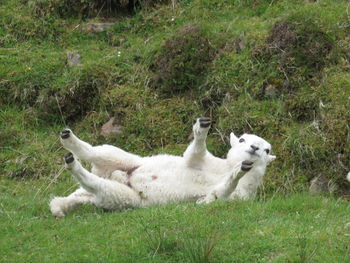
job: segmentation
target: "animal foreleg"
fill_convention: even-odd
[[[204,197],[198,200],[197,199],[197,203],[210,203],[216,200],[227,200],[236,188],[240,179],[244,176],[245,172],[249,171],[252,168],[253,162],[247,161],[242,162],[242,163],[240,168],[234,169],[234,170],[228,177],[224,178],[224,180],[217,185]]]
[[[206,139],[208,132],[210,128],[211,122],[210,118],[202,117],[203,118],[198,118],[196,122],[193,127],[194,140],[191,143],[187,148],[183,155],[187,165],[191,167],[195,167],[199,165],[202,160],[207,153],[206,143]]]

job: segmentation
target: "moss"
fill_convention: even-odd
[[[153,66],[154,76],[154,86],[163,93],[170,94],[182,92],[189,90],[196,90],[203,80],[213,58],[214,52],[213,48],[210,44],[209,40],[205,34],[204,30],[200,25],[189,24],[179,29],[174,32],[173,36],[167,39],[156,56]]]

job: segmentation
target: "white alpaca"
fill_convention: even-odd
[[[190,200],[200,203],[208,203],[218,199],[247,199],[255,196],[257,189],[261,183],[267,164],[277,157],[269,154],[271,150],[271,145],[260,137],[253,135],[245,134],[238,139],[232,132],[230,136],[231,148],[228,153],[226,159],[217,158],[207,151],[205,142],[211,122],[209,118],[199,118],[193,127],[194,139],[182,156],[162,155],[143,157],[129,153],[110,145],[92,146],[76,137],[71,130],[66,129],[61,132],[61,141],[65,149],[71,152],[65,156],[66,167],[70,170],[79,183],[81,187],[73,193],[67,197],[55,197],[50,203],[51,212],[54,216],[61,217],[76,207],[82,204],[92,204],[102,208],[112,210],[139,207],[145,207],[153,205]],[[92,171],[90,172],[83,168],[78,159],[84,160],[92,163]]]

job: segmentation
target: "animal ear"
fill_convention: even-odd
[[[267,164],[271,163],[272,161],[276,159],[276,156],[274,155],[268,155],[267,158]]]
[[[231,132],[230,135],[230,143],[231,147],[234,147],[238,142],[238,137],[235,136],[233,132]]]

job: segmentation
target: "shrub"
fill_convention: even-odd
[[[153,66],[154,74],[154,86],[165,93],[171,94],[197,88],[203,80],[213,58],[214,50],[210,44],[208,38],[205,34],[204,29],[197,25],[189,24],[175,31],[174,35],[167,39],[156,56]]]

